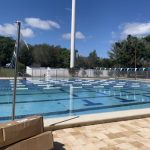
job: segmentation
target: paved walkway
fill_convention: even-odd
[[[150,118],[143,118],[145,119],[140,119],[125,121],[110,123],[96,125],[80,127],[64,129],[62,130],[58,130],[53,132],[54,138],[54,142],[55,150],[150,150]]]

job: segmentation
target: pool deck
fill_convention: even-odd
[[[59,118],[60,119],[45,119],[44,122],[46,130],[53,130],[54,144],[54,150],[150,150],[150,107],[145,109],[140,109],[121,111],[105,113],[96,114],[79,116]]]
[[[147,118],[139,119],[124,121],[109,123],[95,125],[87,126],[72,128],[57,130],[53,132],[54,138],[54,150],[150,150],[150,117]]]

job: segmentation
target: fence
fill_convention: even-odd
[[[48,68],[50,67],[46,68],[41,67],[39,68],[33,68],[27,67],[26,70],[26,74],[27,74],[34,77],[46,77],[44,76],[51,77],[71,77],[72,75],[72,74],[69,69],[65,68]],[[109,77],[108,75],[108,71],[106,70],[100,72],[96,70],[92,69],[81,69],[79,70],[75,70],[75,73],[74,71],[73,76],[82,77]]]
[[[33,68],[27,67],[26,70],[26,74],[27,74],[33,77],[65,77],[71,77],[73,74],[74,77],[91,78],[150,78],[150,73],[147,69],[147,71],[141,70],[121,70],[117,69],[115,70],[107,68],[103,69],[80,69],[75,71],[74,74],[71,73],[69,69],[65,68],[51,68],[47,67],[47,68],[42,67],[38,68]]]

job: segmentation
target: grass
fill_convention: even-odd
[[[0,68],[0,77],[14,77],[14,69],[4,68]]]

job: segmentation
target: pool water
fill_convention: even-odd
[[[55,80],[51,79],[47,80],[27,79],[29,80],[18,80],[17,83],[16,109],[16,118],[21,118],[26,116],[35,115],[41,115],[47,118],[69,116],[73,116],[87,114],[106,112],[125,110],[133,109],[146,108],[150,108],[150,83],[137,82],[133,81],[117,80],[87,80],[73,79]],[[0,121],[7,120],[11,119],[12,110],[12,106],[13,80],[0,80]]]

